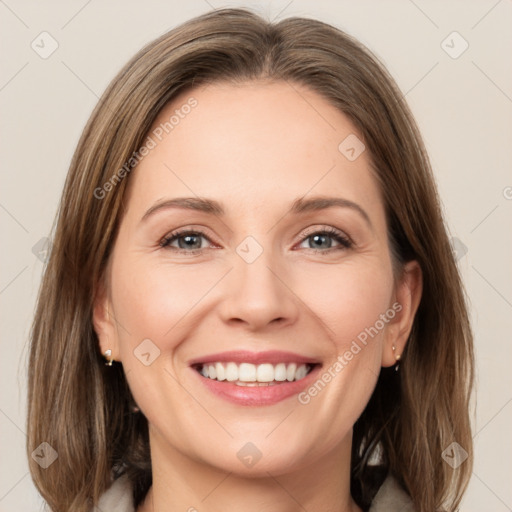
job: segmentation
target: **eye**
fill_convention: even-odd
[[[331,252],[331,250],[341,250],[353,247],[353,242],[345,235],[341,232],[331,227],[325,229],[307,234],[302,243],[303,243],[309,240],[314,244],[312,247],[306,247],[318,252]],[[329,239],[334,239],[339,245],[333,247]]]
[[[201,237],[209,241],[211,240],[201,230],[181,230],[170,234],[163,238],[160,243],[161,247],[173,248],[179,252],[193,254],[200,252],[203,248],[201,242]],[[178,243],[178,248],[172,245],[176,240]]]
[[[209,237],[201,230],[195,230],[185,229],[172,232],[161,240],[159,245],[163,248],[167,248],[172,249],[180,253],[195,254],[199,253],[206,248],[202,246],[202,238],[212,243]],[[325,229],[312,232],[303,237],[302,243],[309,240],[316,246],[305,248],[318,252],[330,252],[336,250],[348,249],[353,247],[353,242],[341,232],[331,227]],[[339,245],[334,247],[328,239],[334,239]],[[173,245],[177,241],[177,246]]]

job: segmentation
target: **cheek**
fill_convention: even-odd
[[[316,268],[309,277],[306,272],[300,274],[296,288],[297,294],[309,307],[321,321],[321,325],[324,330],[324,334],[332,343],[331,349],[333,358],[349,349],[353,340],[365,341],[365,334],[368,339],[378,338],[384,329],[380,318],[389,308],[393,290],[393,282],[391,268],[383,261],[375,261],[368,264],[358,264],[350,262]],[[379,332],[377,336],[373,328],[376,323]],[[368,332],[372,333],[371,337]]]
[[[171,264],[159,262],[148,263],[147,255],[124,260],[119,259],[113,266],[112,280],[113,300],[116,307],[117,321],[125,328],[119,330],[121,341],[132,349],[148,337],[161,349],[163,356],[178,343],[183,330],[190,322],[189,317],[194,314],[195,308],[219,279],[223,272],[213,271],[212,267],[182,264]]]
[[[148,419],[156,424],[160,423],[163,404],[170,410],[179,410],[183,399],[182,392],[174,377],[183,361],[177,361],[178,349],[181,343],[193,330],[198,324],[193,317],[201,311],[202,300],[223,273],[192,265],[174,265],[160,262],[148,263],[149,258],[145,255],[140,257],[122,258],[114,259],[111,277],[112,296],[118,328],[119,349],[126,377],[135,400]],[[142,356],[148,352],[150,364],[146,366]]]

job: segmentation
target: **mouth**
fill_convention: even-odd
[[[292,362],[288,363],[280,363],[276,364],[266,363],[256,365],[251,363],[219,362],[221,361],[194,365],[194,368],[205,378],[219,382],[225,381],[239,386],[258,387],[278,385],[287,382],[299,381],[305,378],[312,370],[315,364],[304,364]]]
[[[233,351],[204,357],[200,360],[194,360],[189,363],[202,384],[215,395],[238,405],[271,405],[297,394],[313,382],[322,364],[316,360],[288,352],[265,352]]]

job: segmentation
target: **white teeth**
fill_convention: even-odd
[[[223,365],[221,364],[223,363],[216,363],[215,367],[216,369],[216,376],[217,380],[222,381],[226,379],[226,373]]]
[[[239,380],[238,379],[238,368],[236,364],[232,362],[231,362],[227,364],[226,369],[225,376],[226,374],[226,380],[231,382]]]
[[[298,368],[297,369],[295,375],[295,379],[298,380],[299,380],[305,377],[307,373],[307,370],[305,366],[303,365],[302,365]]]
[[[272,386],[276,384],[275,382],[246,382],[236,381],[235,384],[239,386],[248,387],[265,387]]]
[[[292,381],[303,379],[311,370],[312,366],[307,364],[285,363],[281,363],[274,365],[267,363],[256,365],[249,363],[241,363],[238,365],[233,362],[224,363],[217,362],[202,365],[200,372],[203,376],[214,380],[234,382],[238,385],[243,386],[262,386],[273,385],[277,382]]]
[[[274,379],[277,381],[285,381],[287,373],[286,366],[284,363],[278,363],[274,368]]]
[[[287,373],[286,377],[288,381],[293,381],[295,378],[296,368],[296,364],[294,363],[292,363],[287,366]]]
[[[268,382],[272,382],[274,379],[274,368],[272,364],[260,364],[257,368],[257,376],[256,380],[261,383]]]
[[[238,380],[244,382],[252,382],[256,381],[256,366],[252,364],[246,363],[241,363],[238,369]]]

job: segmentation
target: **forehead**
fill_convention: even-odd
[[[351,121],[323,97],[302,85],[284,82],[254,82],[241,84],[215,83],[193,89],[179,95],[161,111],[148,134],[152,148],[139,164],[131,177],[130,203],[141,208],[159,198],[196,195],[217,198],[238,212],[245,208],[279,205],[311,193],[337,195],[349,200],[367,203],[380,202],[380,193],[370,167],[370,155],[364,150],[355,160],[347,158],[343,141],[357,141],[362,139]]]

